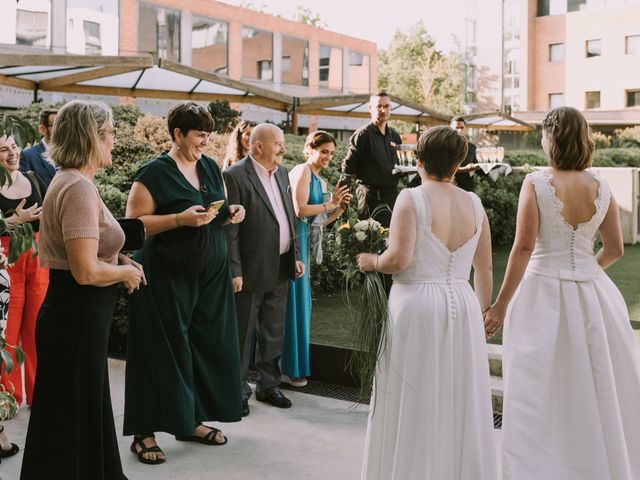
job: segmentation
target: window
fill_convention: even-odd
[[[19,3],[16,12],[15,44],[46,48],[50,48],[50,23],[51,1],[46,2],[30,3],[30,8],[28,11],[25,6],[21,8]]]
[[[246,27],[242,27],[242,75],[244,79],[256,80],[273,81],[273,34],[270,32]]]
[[[586,109],[593,109],[600,108],[600,95],[601,97],[600,91],[593,91],[589,92],[586,92],[585,97],[585,103]]]
[[[224,22],[197,16],[193,16],[191,30],[191,41],[192,65],[198,68],[220,74],[228,75],[228,24]]]
[[[549,62],[560,62],[564,60],[564,43],[558,43],[556,44],[549,44]]]
[[[305,86],[309,84],[309,77],[308,54],[309,50],[308,41],[301,39],[284,35],[282,37],[282,59],[281,63],[282,73],[282,82],[284,83]]]
[[[586,43],[586,55],[588,58],[593,57],[601,56],[601,42],[600,38],[595,40],[587,40]]]
[[[162,58],[174,61],[180,61],[180,13],[168,9],[142,3],[139,4],[138,27],[138,51],[151,54],[156,58]]]
[[[640,89],[636,89],[638,90],[627,90],[626,93],[627,98],[626,105],[628,107],[640,107]]]
[[[549,109],[551,110],[560,107],[564,105],[564,101],[563,94],[561,93],[552,93],[550,94],[549,95]]]
[[[635,35],[631,36],[627,36],[625,40],[626,45],[625,48],[625,53],[631,55],[635,55],[640,54],[640,35]]]
[[[319,87],[331,90],[341,91],[343,87],[343,52],[341,48],[333,47],[321,44],[319,45]]]
[[[118,55],[119,45],[118,33],[119,29],[119,0],[66,0],[67,15],[66,48],[68,53],[94,55]]]
[[[349,91],[353,93],[369,93],[370,89],[370,60],[368,55],[356,52],[350,52],[349,59]]]
[[[568,0],[567,5],[567,11],[571,12],[575,11],[579,11],[581,8],[581,6],[587,3],[587,0]]]

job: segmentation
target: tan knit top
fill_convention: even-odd
[[[40,264],[44,267],[66,270],[70,269],[64,242],[75,238],[93,238],[98,240],[98,259],[114,265],[118,263],[118,254],[124,243],[125,237],[121,228],[102,200],[96,187],[90,180],[76,169],[62,169],[54,177],[47,191],[43,205],[40,224]]]

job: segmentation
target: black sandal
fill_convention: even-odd
[[[144,444],[143,440],[147,438],[155,438],[155,434],[149,434],[140,436],[135,435],[130,448],[133,453],[137,455],[139,462],[150,465],[156,465],[165,462],[166,458],[157,458],[154,460],[144,458],[143,454],[150,453],[162,453],[164,456],[164,453],[158,445],[152,447],[148,447]],[[136,446],[140,447],[139,452]]]
[[[175,436],[176,440],[181,441],[192,441],[211,446],[221,446],[226,444],[228,440],[226,436],[223,435],[224,439],[223,443],[216,440],[217,434],[221,432],[221,430],[208,426],[198,423],[195,427],[202,425],[211,430],[203,437],[197,435],[183,436]]]
[[[0,447],[0,463],[2,458],[7,458],[13,456],[19,452],[19,446],[13,443],[10,443],[11,447],[9,450],[5,450]],[[0,425],[0,433],[1,435],[4,431],[4,425]]]

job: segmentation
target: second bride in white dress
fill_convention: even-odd
[[[389,324],[387,344],[378,363],[367,431],[362,479],[370,480],[497,480],[488,364],[481,310],[489,306],[492,291],[491,244],[487,218],[478,197],[453,186],[449,180],[466,154],[467,142],[450,127],[435,127],[424,133],[418,142],[417,151],[422,167],[423,186],[405,190],[398,197],[391,222],[389,248],[382,255],[362,254],[357,257],[361,270],[395,274],[389,300]],[[475,294],[468,281],[472,263],[475,270]]]

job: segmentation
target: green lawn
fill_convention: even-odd
[[[313,315],[311,325],[311,342],[319,344],[346,347],[350,347],[351,317],[341,294],[319,295],[313,302]],[[619,288],[627,303],[632,325],[636,331],[636,335],[640,338],[640,245],[625,247],[625,256],[619,261],[607,270],[607,272]],[[496,295],[503,277],[508,255],[510,249],[502,247],[494,250],[494,296]],[[496,336],[491,342],[501,343],[501,336]],[[357,298],[357,294],[353,293],[353,299]]]

